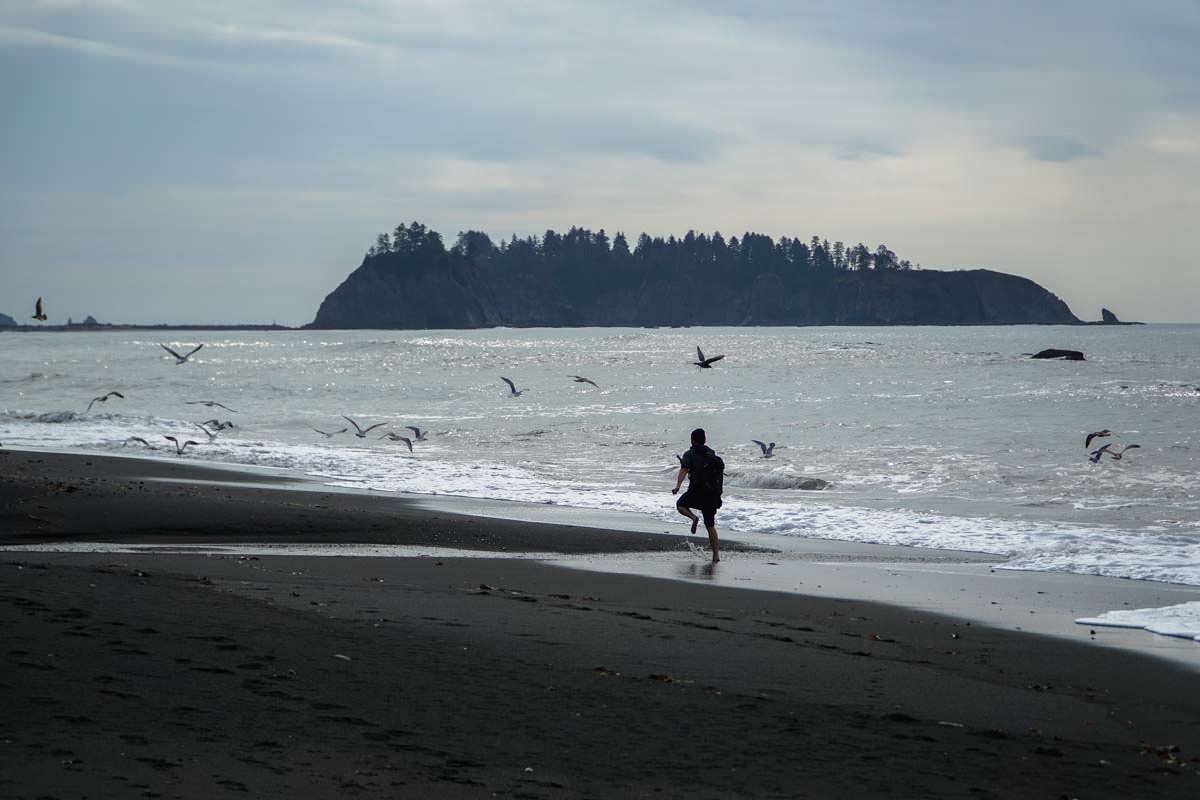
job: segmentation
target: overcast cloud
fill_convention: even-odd
[[[1188,242],[1200,209],[1200,7],[1194,2],[884,2],[827,3],[686,1],[585,3],[562,0],[363,0],[343,3],[102,0],[0,1],[0,311],[27,318],[33,297],[45,295],[53,322],[93,314],[105,322],[308,322],[322,298],[356,266],[378,232],[417,218],[451,238],[468,227],[506,237],[574,226],[668,235],[692,228],[886,243],[901,256],[932,268],[987,267],[1028,276],[1063,297],[1081,318],[1098,318],[1101,304],[1132,320],[1200,322],[1200,270]]]

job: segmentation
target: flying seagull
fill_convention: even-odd
[[[751,440],[761,448],[763,458],[769,458],[773,457],[773,452],[776,446],[776,442],[771,442],[768,444],[758,440]]]
[[[364,429],[354,420],[344,415],[341,416],[352,424],[356,430],[356,436],[359,438],[366,438],[366,434],[376,428],[386,425],[386,423],[378,423],[370,426]]]
[[[421,442],[426,441],[428,430],[423,430],[415,426],[405,426],[406,428],[414,433],[414,441]]]
[[[408,447],[411,453],[413,451],[412,440],[408,437],[401,436],[392,432],[388,432],[381,436],[380,439],[386,438],[392,441],[397,441],[404,442]]]
[[[698,360],[692,363],[702,369],[707,369],[712,367],[712,364],[724,358],[724,355],[717,355],[707,359],[698,345],[696,349]]]
[[[192,405],[197,404],[212,408],[213,407],[218,407],[234,413],[238,413],[237,411],[226,406],[219,402],[208,400],[197,400],[193,401],[185,401],[185,404]]]
[[[177,455],[182,455],[188,447],[193,445],[197,446],[201,443],[191,440],[187,440],[181,445],[175,436],[164,436],[165,439],[174,443]]]
[[[349,429],[347,428],[343,428],[339,430],[330,432],[327,432],[314,428],[311,429],[320,434],[326,438],[331,438],[332,436],[344,433]]]
[[[122,446],[127,446],[132,442],[140,443],[149,449],[154,450],[158,449],[142,437],[132,436],[126,439]]]
[[[203,347],[203,343],[199,344],[185,355],[181,355],[170,347],[160,343],[160,346],[176,359],[176,365],[181,365],[188,361],[189,358]]]
[[[594,381],[588,378],[577,375],[569,376],[573,378],[574,382],[591,384],[593,386],[597,388],[601,388]]]
[[[1139,444],[1130,444],[1125,446],[1119,451],[1112,449],[1114,444],[1110,443],[1104,445],[1095,451],[1091,452],[1089,459],[1092,463],[1098,463],[1105,454],[1111,456],[1113,460],[1121,460],[1125,452],[1130,449],[1140,448]]]
[[[1085,439],[1085,448],[1089,447],[1092,440],[1096,438],[1102,438],[1111,436],[1112,432],[1108,429],[1104,429],[1099,431],[1088,433]]]
[[[501,379],[509,386],[511,394],[514,397],[520,396],[524,390],[517,390],[512,380],[506,377],[501,376]]]
[[[109,398],[114,396],[121,399],[125,399],[122,393],[115,391],[109,391],[107,394],[93,398],[89,404],[87,410],[90,411],[93,405],[98,402],[102,403],[106,402]]]
[[[227,429],[231,429],[237,427],[230,421],[222,422],[214,418],[199,423],[203,426],[212,427],[219,432]]]
[[[210,443],[215,439],[224,428],[218,425],[215,429],[210,431],[206,423],[194,423],[194,425],[204,432],[207,436]]]
[[[1140,445],[1136,444],[1130,444],[1123,447],[1120,452],[1111,449],[1106,452],[1115,460],[1121,460],[1125,452],[1130,449],[1140,448]]]
[[[46,321],[47,317],[43,309],[43,299],[40,295],[35,302],[35,314],[30,317],[33,319],[41,321]]]

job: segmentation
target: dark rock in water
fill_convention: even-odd
[[[1105,324],[1121,324],[1121,322],[1113,312],[1106,308],[1101,308],[1102,322]]]
[[[5,314],[0,313],[0,326],[5,327],[11,327],[17,325],[16,321],[11,317]]]
[[[1033,355],[1032,358],[1039,359],[1056,359],[1078,361],[1086,360],[1082,352],[1075,350],[1051,349],[1045,349]]]

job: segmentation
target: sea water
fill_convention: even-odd
[[[152,332],[144,330],[0,335],[0,442],[11,446],[65,448],[291,469],[337,485],[389,491],[475,497],[627,511],[681,525],[669,493],[691,429],[702,426],[727,465],[724,504],[718,519],[722,530],[982,551],[1001,555],[1011,568],[1076,572],[1200,585],[1200,438],[1200,325],[1117,326],[572,329],[421,331]],[[1120,460],[1088,461],[1084,435],[1107,427],[1115,436],[1092,443],[1140,444]],[[1083,362],[1032,360],[1028,355],[1048,346],[1083,350]],[[378,427],[365,439],[345,432],[327,439],[313,431],[351,427],[341,415]],[[214,418],[236,424],[211,442],[193,423]],[[430,432],[412,447],[377,437],[388,431],[411,437],[410,424]],[[693,365],[696,347],[725,358],[704,371]],[[178,458],[164,434],[201,442]],[[205,347],[180,366],[159,345],[184,350]],[[132,435],[171,449],[149,453],[125,441]],[[752,439],[777,442],[774,458],[764,459]],[[86,409],[90,400],[113,389],[126,395]],[[213,399],[237,411],[186,403]],[[513,397],[500,377],[511,378],[523,394]],[[590,377],[598,388],[571,378]]]

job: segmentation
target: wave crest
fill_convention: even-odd
[[[800,475],[794,473],[777,471],[773,472],[744,472],[736,470],[725,470],[725,485],[746,488],[755,488],[789,490],[818,491],[826,488],[830,485],[829,481],[816,477]]]

